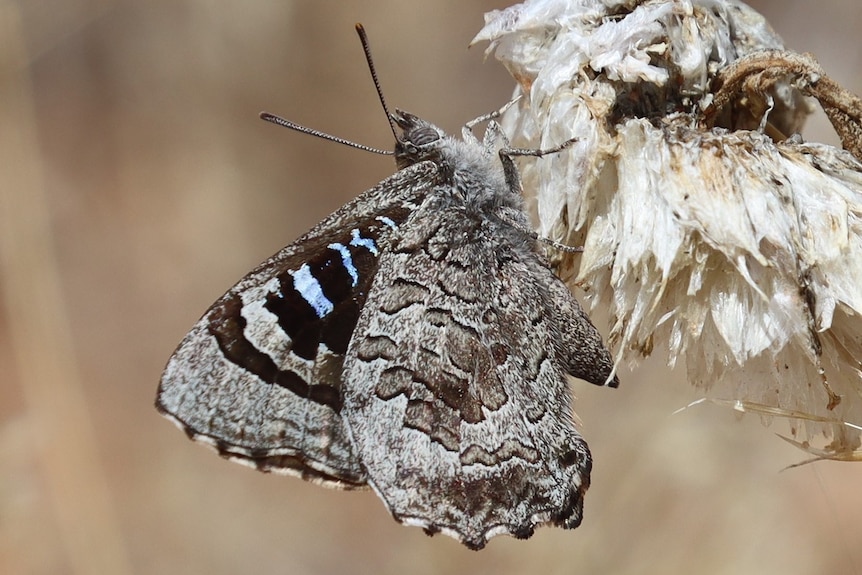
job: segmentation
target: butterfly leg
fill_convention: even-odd
[[[517,156],[543,157],[543,156],[561,152],[569,147],[581,139],[577,137],[573,137],[560,144],[551,148],[541,149],[517,148],[507,148],[500,151],[501,157],[505,155],[511,158]]]
[[[512,148],[507,145],[499,150],[498,154],[503,167],[505,178],[508,186],[510,190],[521,191],[521,184],[519,171],[513,160],[514,157],[519,156],[541,157],[562,151],[570,146],[578,140],[578,138],[571,138],[560,144],[551,148],[541,149]],[[489,125],[486,134],[486,140],[488,135],[493,129],[500,130],[499,125],[492,121]]]
[[[511,100],[497,110],[478,117],[466,123],[463,129],[471,132],[474,127],[482,123],[493,120],[499,119],[509,108],[520,100],[521,96],[520,95]]]

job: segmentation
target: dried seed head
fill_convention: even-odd
[[[859,430],[828,421],[862,422],[862,177],[862,165],[847,151],[804,141],[797,135],[811,109],[804,95],[817,96],[830,116],[844,121],[845,147],[858,154],[860,102],[831,82],[811,58],[784,51],[782,42],[762,17],[740,1],[694,0],[670,1],[532,0],[486,15],[486,25],[474,41],[490,41],[489,49],[513,74],[523,99],[504,116],[504,127],[517,147],[547,147],[574,137],[579,140],[563,152],[522,167],[523,186],[532,197],[541,235],[585,248],[583,254],[560,254],[559,271],[595,296],[589,303],[609,309],[618,359],[634,362],[653,351],[653,342],[665,344],[671,366],[684,358],[690,381],[717,396],[764,406],[768,413],[811,413],[792,434],[832,436],[831,452],[848,453],[859,445]]]

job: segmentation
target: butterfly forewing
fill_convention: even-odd
[[[181,343],[164,370],[156,407],[171,418],[194,439],[214,446],[221,454],[266,471],[284,472],[345,488],[361,486],[365,482],[364,471],[353,452],[342,418],[342,364],[353,330],[377,271],[379,258],[399,224],[423,199],[434,180],[434,165],[425,163],[406,168],[355,199],[257,268],[217,301]]]

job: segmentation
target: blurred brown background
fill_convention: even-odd
[[[576,385],[577,408],[596,461],[582,527],[572,532],[545,527],[527,542],[497,537],[480,553],[470,552],[453,540],[397,525],[374,494],[330,491],[293,479],[261,474],[227,462],[189,441],[151,408],[160,372],[172,349],[210,303],[251,268],[349,199],[394,171],[390,160],[276,128],[256,118],[262,108],[345,138],[388,149],[391,138],[367,73],[352,24],[362,20],[370,34],[378,70],[390,104],[415,112],[449,130],[506,102],[513,85],[500,65],[466,45],[482,25],[482,13],[507,4],[480,0],[432,2],[244,1],[0,0],[0,418],[0,574],[463,573],[862,573],[862,467],[828,461],[781,472],[806,456],[774,436],[785,424],[764,428],[754,416],[738,420],[729,410],[707,405],[671,415],[699,395],[656,357],[633,373],[623,372],[619,391]],[[813,52],[837,80],[862,93],[862,5],[856,0],[763,0],[750,3],[767,16],[791,48]],[[805,134],[808,139],[837,142],[828,125],[818,119]]]

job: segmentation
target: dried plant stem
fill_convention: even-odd
[[[746,105],[760,107],[769,105],[762,101],[755,105],[752,99],[762,99],[776,83],[791,77],[795,86],[804,94],[816,98],[826,113],[842,142],[842,146],[862,162],[862,100],[841,86],[827,75],[812,55],[795,53],[783,50],[763,50],[740,58],[721,72],[717,79],[719,87],[707,116],[707,124],[719,116],[719,112],[731,105],[739,105],[739,96],[744,95]]]

